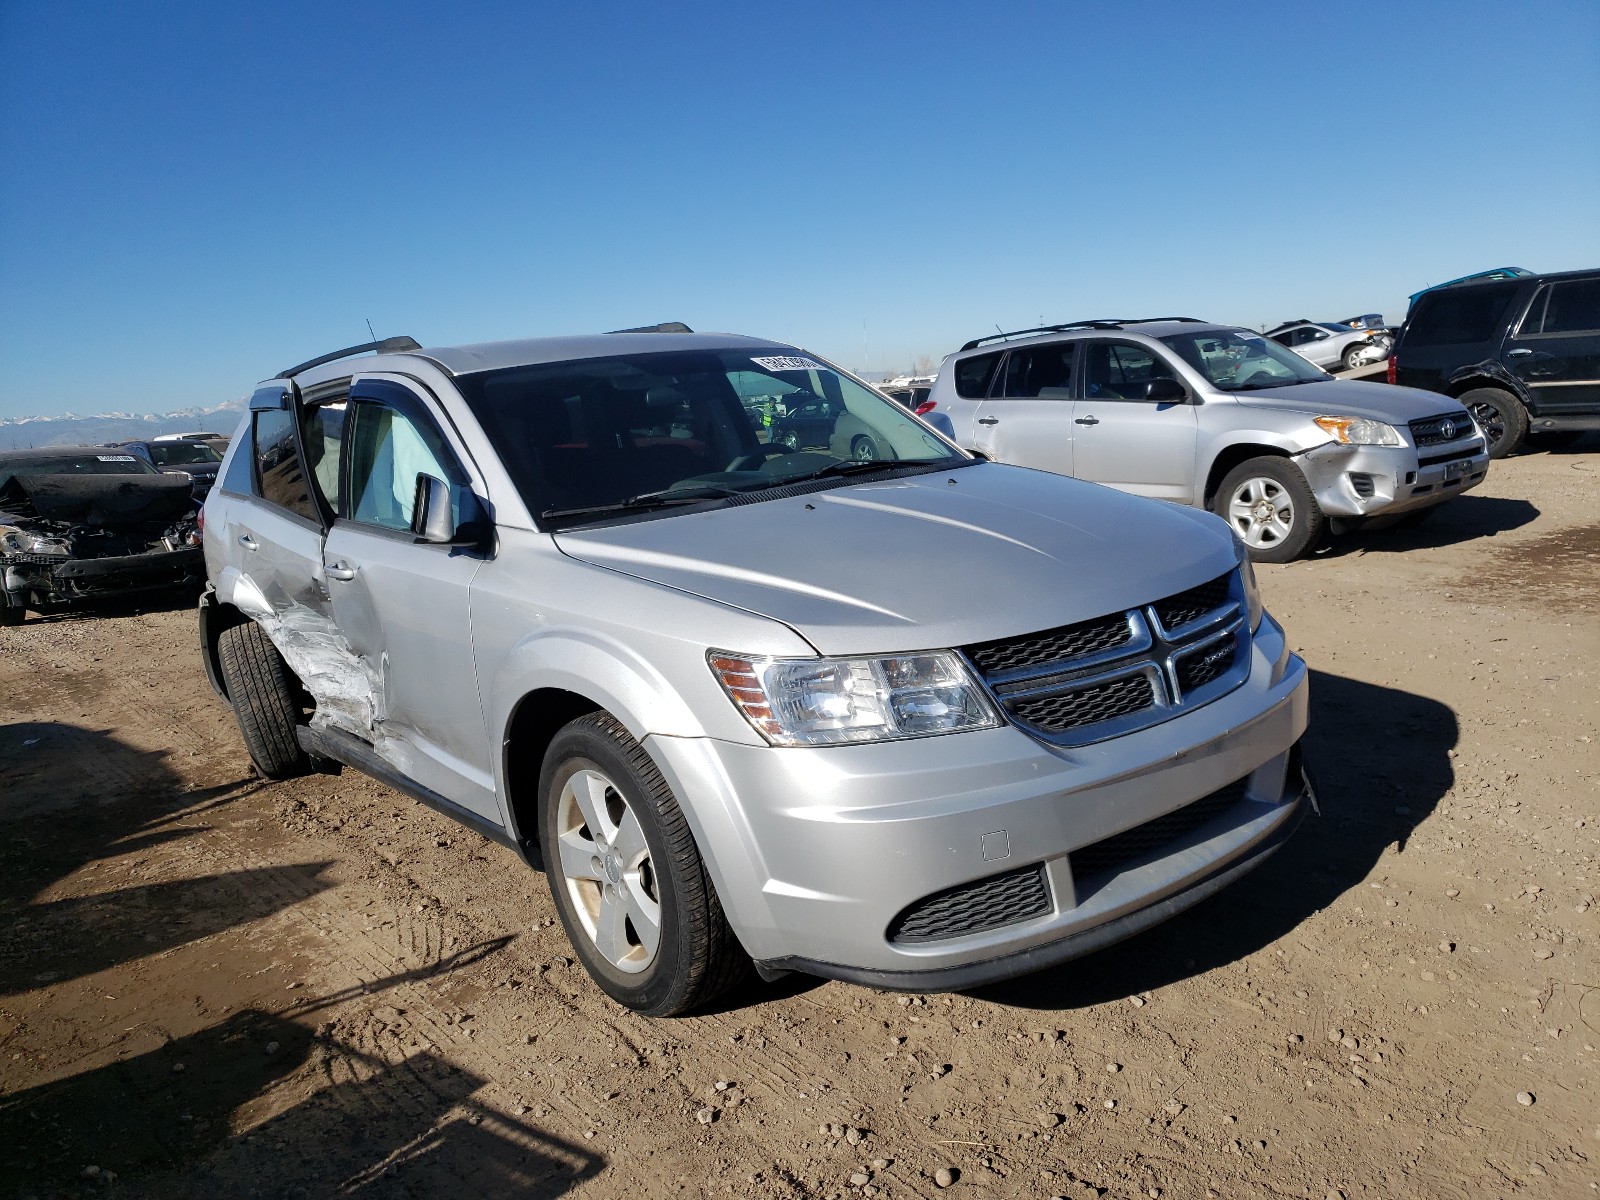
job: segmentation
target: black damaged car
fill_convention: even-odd
[[[0,453],[0,625],[20,625],[27,609],[42,612],[94,599],[202,585],[205,571],[195,503],[188,477],[163,473],[133,454],[102,447],[54,447]]]

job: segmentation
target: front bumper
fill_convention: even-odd
[[[1243,685],[1203,707],[1150,728],[1079,748],[1049,747],[1014,727],[903,742],[811,749],[780,749],[689,738],[648,738],[647,743],[694,823],[725,910],[746,951],[767,971],[790,969],[910,990],[969,986],[1033,970],[1126,937],[1197,901],[1260,861],[1291,832],[1302,811],[1304,786],[1293,750],[1307,724],[1307,671],[1268,617],[1251,645],[1251,673]],[[996,926],[984,926],[981,907],[974,927],[921,940],[903,940],[896,920],[942,892],[1015,874],[1041,873],[1044,908]],[[1073,856],[1222,793],[1235,798],[1200,823],[1126,856],[1104,873],[1075,877]]]
[[[121,556],[82,559],[28,554],[0,557],[0,569],[6,590],[29,595],[37,603],[63,603],[100,596],[121,596],[202,583],[205,576],[203,553],[199,547],[183,547],[176,550]]]
[[[1399,513],[1428,507],[1475,488],[1485,480],[1490,460],[1483,438],[1476,436],[1458,442],[1421,448],[1413,447],[1348,446],[1329,442],[1294,457],[1324,513],[1336,517],[1360,517]]]

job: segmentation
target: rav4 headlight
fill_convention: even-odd
[[[955,654],[945,651],[879,658],[813,659],[746,658],[714,650],[707,655],[711,669],[742,714],[770,743],[780,746],[811,746],[893,740],[996,727],[1003,723],[998,712]]]
[[[1314,418],[1314,422],[1338,442],[1346,445],[1403,446],[1404,442],[1394,427],[1382,422],[1359,417],[1319,416]]]

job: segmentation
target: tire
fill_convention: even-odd
[[[286,664],[259,624],[249,620],[223,630],[218,640],[218,652],[224,683],[245,744],[258,773],[268,780],[280,780],[309,773],[311,766],[295,735],[300,713],[293,682]]]
[[[1519,400],[1513,394],[1498,388],[1480,388],[1467,391],[1456,399],[1467,409],[1486,435],[1490,459],[1504,458],[1522,448],[1528,430],[1528,414]]]
[[[0,627],[20,626],[26,618],[26,609],[23,604],[18,603],[6,592],[0,590]]]
[[[1285,458],[1264,456],[1246,460],[1227,474],[1212,501],[1212,511],[1229,524],[1244,541],[1253,562],[1280,563],[1290,562],[1318,543],[1326,527],[1326,518],[1299,469]]]
[[[1366,360],[1366,347],[1352,345],[1345,349],[1341,358],[1342,369],[1346,371],[1352,370],[1363,364]]]
[[[866,462],[875,461],[879,458],[877,447],[872,439],[862,434],[851,441],[851,459],[855,461],[862,461]]]
[[[612,715],[596,712],[569,723],[552,740],[540,775],[539,826],[548,882],[560,918],[577,955],[600,988],[625,1007],[649,1016],[672,1016],[705,1005],[748,975],[749,963],[732,932],[679,805],[650,756]]]
[[[778,444],[784,447],[784,449],[790,452],[794,452],[799,449],[800,441],[798,434],[793,430],[782,432],[777,440]]]

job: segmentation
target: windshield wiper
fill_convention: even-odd
[[[1268,381],[1247,383],[1234,387],[1233,391],[1245,391],[1266,390],[1316,380],[1303,380],[1291,378],[1292,379],[1276,379]]]
[[[540,513],[541,519],[556,519],[581,516],[594,516],[691,504],[713,499],[722,499],[739,494],[739,490],[716,485],[706,485],[688,489],[665,489],[661,491],[641,494],[618,502],[559,509],[547,509]]]
[[[833,476],[839,476],[911,466],[923,466],[938,460],[859,460],[849,459],[836,461],[809,473],[785,477],[771,486],[778,486]]]

